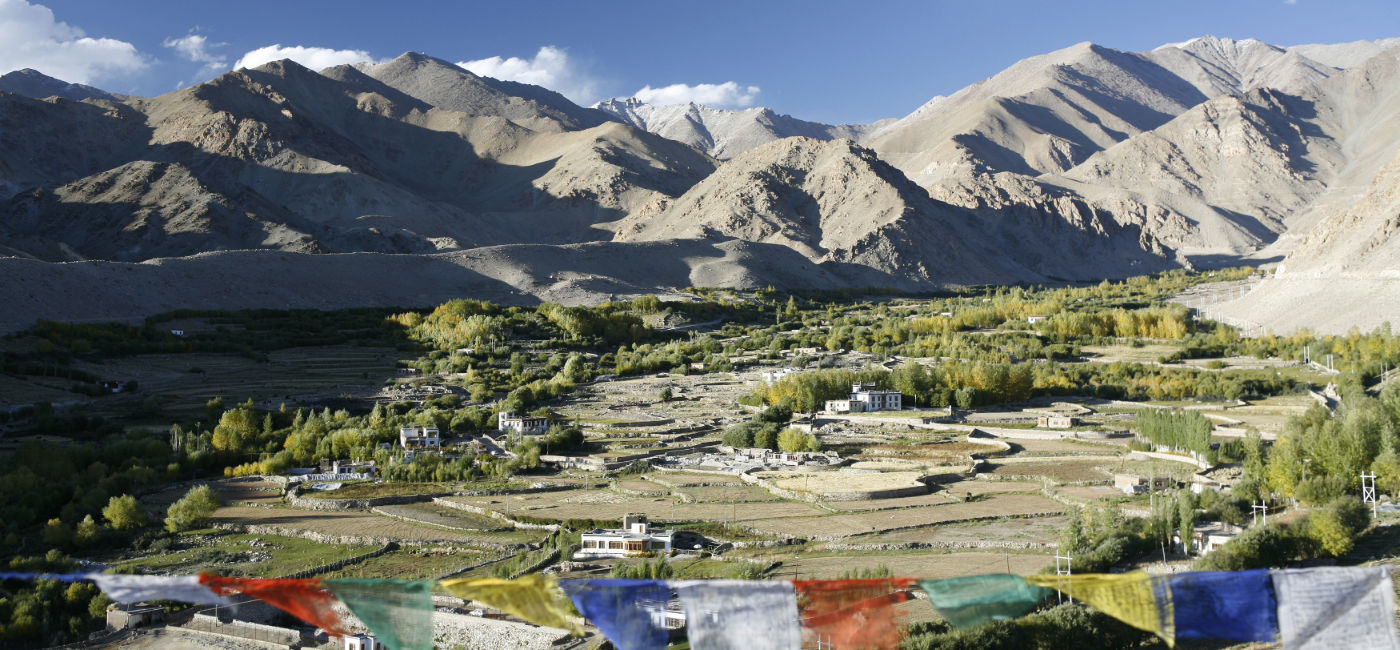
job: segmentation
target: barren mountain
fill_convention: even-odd
[[[87,85],[67,82],[46,75],[33,69],[26,68],[0,75],[0,92],[11,93],[34,99],[44,99],[52,97],[76,101],[87,99],[100,99],[114,101],[119,101],[125,97]]]
[[[690,148],[627,126],[603,122],[585,130],[565,131],[561,112],[521,113],[536,104],[526,100],[501,108],[521,120],[435,108],[352,68],[336,68],[323,75],[284,61],[226,74],[210,82],[106,112],[71,110],[55,117],[55,132],[77,133],[138,130],[149,145],[104,158],[100,164],[6,173],[36,187],[12,198],[0,217],[31,253],[50,259],[85,258],[136,260],[228,249],[261,248],[315,252],[428,252],[525,241],[546,243],[610,238],[604,224],[677,195],[713,170],[713,161]],[[67,161],[102,140],[68,137],[64,144],[74,151],[58,151],[44,160]],[[423,64],[415,68],[437,80],[441,66]],[[414,88],[407,74],[392,77],[403,86]],[[406,54],[400,62],[423,61]],[[524,124],[549,126],[542,132]]]
[[[1052,278],[1089,278],[1166,268],[1165,251],[1153,241],[1142,242],[1111,221],[1100,220],[1094,212],[1047,197],[1037,206],[1008,212],[1000,205],[981,210],[963,209],[934,199],[871,151],[847,141],[821,142],[812,139],[792,138],[767,144],[740,155],[675,201],[666,213],[654,219],[628,220],[617,236],[624,240],[661,240],[675,238],[735,239],[777,244],[794,249],[816,263],[853,264],[897,272],[906,288]]]
[[[832,125],[802,120],[761,107],[741,110],[724,110],[696,104],[652,105],[633,98],[604,100],[595,107],[637,127],[692,146],[720,159],[729,159],[745,151],[778,139],[789,137],[805,137],[821,140],[846,139],[859,142],[869,133],[891,124],[894,120],[883,120],[870,125]]]

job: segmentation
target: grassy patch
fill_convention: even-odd
[[[430,549],[410,549],[394,551],[322,576],[326,578],[354,578],[420,580],[434,579],[445,574],[500,555],[498,551],[467,548],[434,548]]]
[[[227,575],[255,577],[277,577],[366,553],[378,547],[372,546],[326,544],[300,538],[271,535],[253,535],[207,529],[188,532],[179,536],[179,546],[170,551],[145,557],[115,562],[116,567],[141,573],[188,574],[211,571]]]

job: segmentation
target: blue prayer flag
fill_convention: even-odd
[[[1168,577],[1174,609],[1175,635],[1176,640],[1209,639],[1240,641],[1274,642],[1278,635],[1277,605],[1273,583],[1269,569],[1231,572],[1190,572]]]
[[[663,649],[667,645],[669,633],[664,626],[664,617],[672,592],[665,581],[634,579],[598,579],[594,580],[561,581],[560,585],[583,616],[590,621],[620,650],[644,650]]]

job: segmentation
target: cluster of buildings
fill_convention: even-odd
[[[902,394],[896,390],[883,390],[877,389],[875,384],[867,383],[857,383],[852,385],[851,391],[847,399],[827,400],[825,404],[825,411],[829,413],[856,413],[886,411],[897,411],[902,409]]]

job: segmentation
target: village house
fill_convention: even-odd
[[[785,368],[777,370],[761,373],[762,380],[767,384],[771,384],[776,382],[787,376],[799,372],[795,369],[791,368]]]
[[[624,516],[623,529],[596,529],[581,534],[581,549],[574,557],[610,557],[617,558],[637,556],[648,554],[670,554],[674,531],[662,529],[652,529],[645,514],[630,513]]]
[[[1193,527],[1192,542],[1192,550],[1201,555],[1205,555],[1223,546],[1243,532],[1243,528],[1224,522],[1209,522],[1197,524]],[[1173,534],[1173,544],[1175,552],[1184,554],[1180,531]]]
[[[1141,494],[1148,491],[1149,478],[1133,474],[1114,474],[1114,487],[1129,495]],[[1150,483],[1154,491],[1170,490],[1176,487],[1176,482],[1169,477],[1161,476],[1151,478]]]
[[[854,413],[884,411],[897,411],[902,409],[902,394],[898,391],[876,389],[875,384],[862,384],[858,383],[852,385],[852,389],[848,399],[826,401],[825,410],[830,413]]]
[[[1030,324],[1036,324],[1042,321],[1046,320],[1047,316],[1028,316],[1026,320]]]
[[[504,433],[511,432],[522,434],[529,434],[542,433],[548,430],[549,426],[548,418],[541,416],[534,416],[506,411],[498,413],[498,432]]]
[[[405,449],[431,449],[436,450],[440,449],[440,444],[439,430],[435,427],[401,427],[400,432],[400,444]]]
[[[346,635],[343,637],[344,645],[344,650],[380,650],[385,647],[375,637],[365,634],[356,634],[354,635]]]
[[[1037,418],[1037,426],[1042,428],[1059,429],[1069,429],[1079,424],[1078,419],[1072,416],[1054,415],[1042,415]]]

